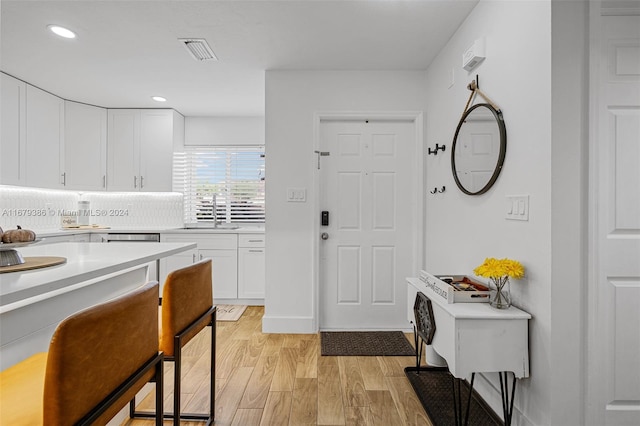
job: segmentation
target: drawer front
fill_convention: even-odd
[[[237,249],[238,245],[238,238],[237,234],[201,234],[187,235],[165,234],[161,234],[161,241],[168,242],[194,242],[198,244],[198,249]]]
[[[258,247],[265,247],[265,234],[238,234],[238,246],[247,248]]]

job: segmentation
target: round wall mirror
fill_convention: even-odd
[[[497,179],[503,165],[506,151],[506,129],[502,113],[488,104],[483,103],[474,105],[465,112],[458,125],[454,137],[451,156],[452,172],[456,183],[460,190],[469,195],[478,195],[487,192]]]

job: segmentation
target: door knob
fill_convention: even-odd
[[[324,231],[321,235],[321,239],[323,240],[327,240],[329,238],[329,234],[325,232]]]

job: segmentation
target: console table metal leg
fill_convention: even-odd
[[[466,410],[464,409],[462,399],[462,383],[463,379],[453,377],[453,392],[454,414],[456,426],[467,426],[469,422],[469,418],[472,394],[473,392],[473,386],[475,377],[475,373],[472,373],[466,404]],[[465,411],[464,418],[463,417],[463,410]]]
[[[504,372],[499,372],[501,392],[503,409],[503,414],[505,426],[510,426],[512,418],[512,416],[516,384],[516,380],[515,373],[513,378],[511,391],[511,395],[509,395],[508,381],[507,372]]]
[[[422,355],[423,353],[423,341],[419,335],[416,327],[414,324],[414,339],[416,355],[416,364],[417,374],[419,374]]]

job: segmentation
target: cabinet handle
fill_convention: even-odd
[[[193,259],[192,263],[196,263],[196,255],[197,254],[193,253]]]
[[[137,176],[134,176],[134,188],[137,188]]]
[[[199,258],[200,256],[200,260],[203,260],[203,254],[200,254]]]
[[[103,188],[106,188],[106,175],[103,175]]]
[[[143,188],[144,184],[143,183],[143,177],[141,174],[140,179],[140,188]]]
[[[249,252],[254,253],[263,253],[263,250],[249,250]]]
[[[249,242],[253,243],[257,243],[264,242],[263,240],[249,240]]]
[[[61,184],[64,186],[66,186],[66,172],[63,172],[61,176]]]

